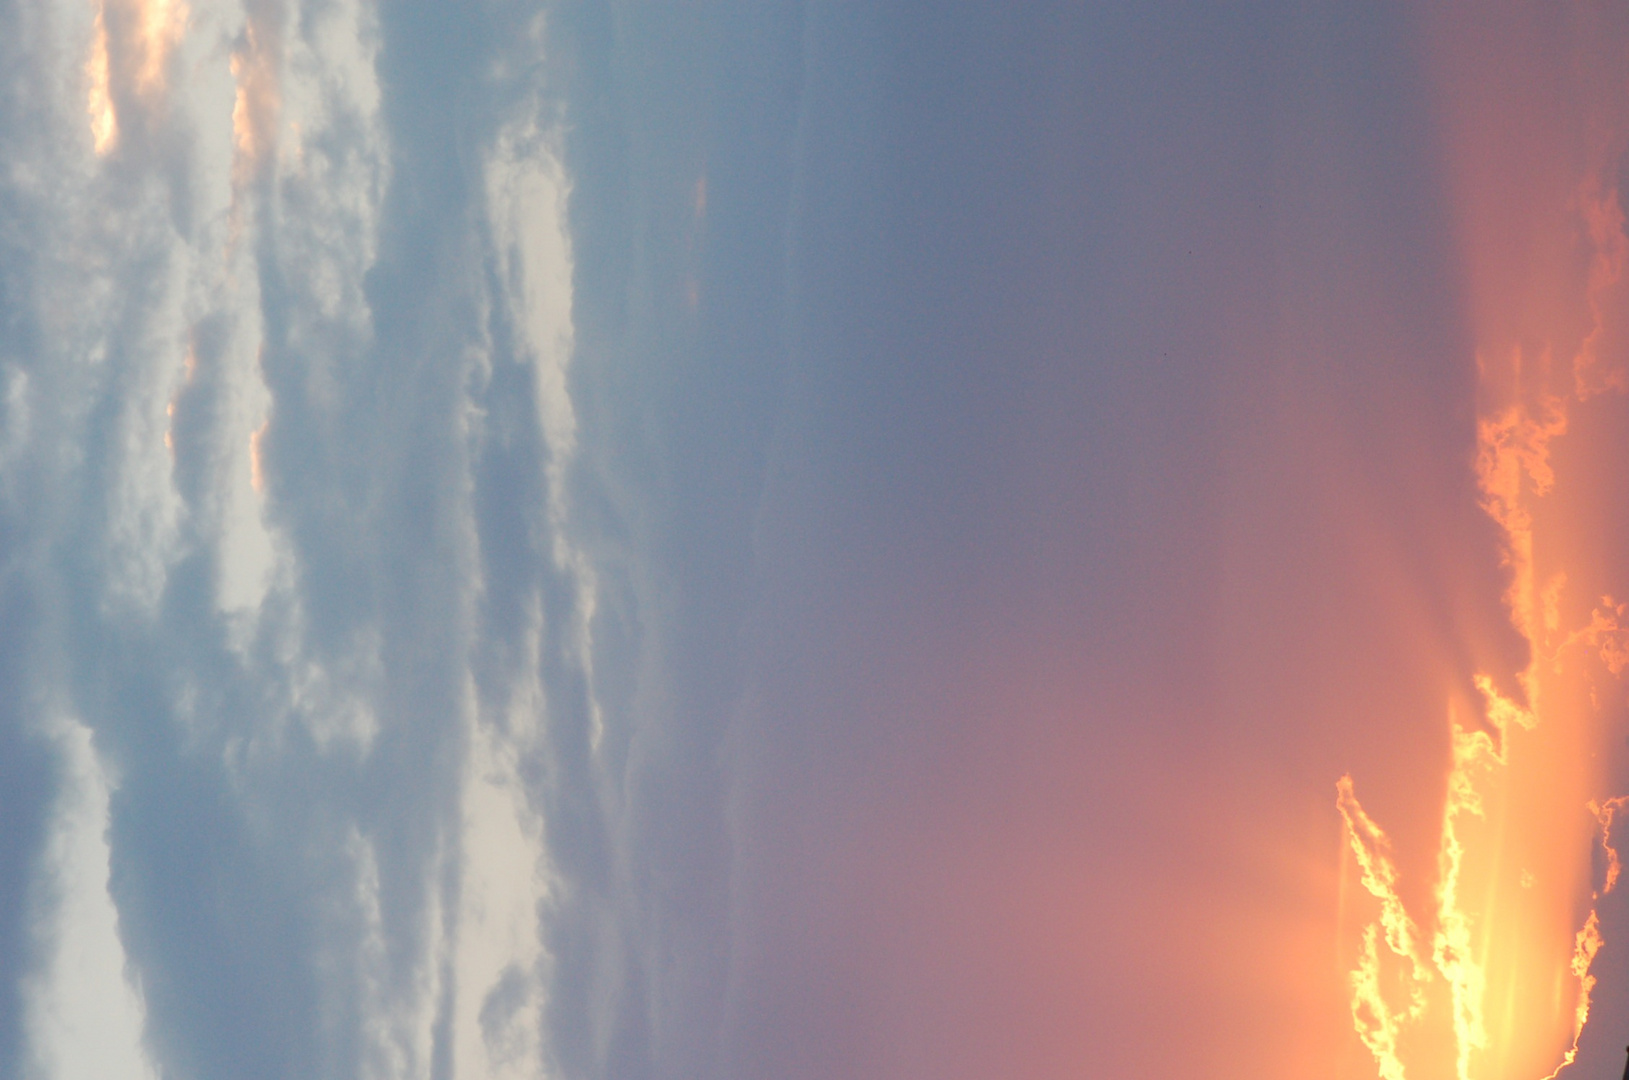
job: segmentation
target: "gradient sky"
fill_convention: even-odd
[[[1629,141],[1629,13],[1610,3],[827,3],[814,0],[0,0],[0,757],[0,1076],[32,1080],[951,1080],[1202,1077],[1227,1080],[1543,1080],[1577,1044],[1565,1080],[1615,1079],[1629,1035],[1629,903],[1612,888],[1614,797],[1628,794],[1629,518],[1629,250],[1619,192]]]

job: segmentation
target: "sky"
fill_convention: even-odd
[[[1629,1034],[1629,886],[1619,888],[1629,769],[1629,13],[1595,0],[1414,5],[747,0],[0,0],[0,1016],[0,1076],[31,1080],[961,1080],[1202,1076],[1219,1080],[1605,1080],[1620,1075]]]

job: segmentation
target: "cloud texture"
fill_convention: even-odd
[[[544,1066],[540,908],[553,894],[543,839],[540,757],[544,717],[589,714],[580,684],[593,585],[562,532],[562,474],[574,451],[572,406],[562,387],[571,347],[571,256],[551,112],[542,105],[540,14],[499,5],[458,15],[340,3],[223,5],[109,2],[92,11],[73,4],[8,7],[6,96],[4,500],[8,770],[6,941],[5,1072],[25,1076],[99,1075],[82,1033],[105,1028],[112,1053],[162,1076],[537,1076]]]

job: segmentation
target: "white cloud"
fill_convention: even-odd
[[[546,129],[541,124],[542,103],[534,102],[525,120],[503,129],[486,170],[488,208],[501,278],[537,374],[538,408],[550,454],[551,476],[558,487],[576,446],[576,419],[566,380],[573,349],[571,244],[566,219],[569,184]]]
[[[471,708],[467,730],[468,746],[462,792],[463,838],[455,971],[454,1064],[459,1080],[531,1080],[545,1074],[541,973],[543,954],[538,913],[546,894],[542,818],[528,800],[520,772],[524,758],[539,751],[536,728],[542,700],[535,681],[529,693],[516,697],[509,726],[482,723]]]
[[[63,720],[54,733],[65,771],[36,893],[39,904],[49,912],[42,943],[46,959],[29,993],[27,1025],[31,1056],[42,1080],[158,1080],[143,1048],[144,1008],[139,994],[126,978],[125,954],[118,936],[117,914],[108,893],[109,855],[107,839],[110,781],[93,749],[90,729],[72,720]]]

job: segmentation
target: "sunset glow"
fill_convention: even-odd
[[[1624,142],[1617,87],[1590,80],[1604,66],[1583,36],[1548,58],[1520,52],[1516,34],[1532,31],[1518,19],[1471,36],[1460,26],[1438,26],[1434,53],[1445,79],[1441,96],[1452,188],[1457,193],[1478,379],[1474,470],[1482,508],[1497,528],[1507,584],[1503,602],[1528,658],[1523,667],[1474,675],[1475,696],[1459,694],[1448,711],[1449,741],[1430,905],[1404,903],[1388,837],[1357,802],[1361,779],[1341,778],[1337,801],[1371,911],[1349,978],[1354,1026],[1385,1080],[1453,1075],[1460,1080],[1512,1080],[1561,1076],[1575,1060],[1590,1017],[1598,956],[1622,929],[1605,923],[1596,903],[1617,884],[1621,864],[1610,828],[1620,801],[1597,761],[1611,734],[1600,723],[1606,703],[1619,701],[1625,657],[1620,605],[1609,595],[1585,593],[1600,577],[1590,543],[1560,507],[1591,501],[1591,477],[1577,468],[1580,452],[1564,453],[1578,411],[1627,385],[1621,335],[1627,241],[1615,167]],[[1542,112],[1558,85],[1584,86],[1562,115]],[[1495,76],[1487,66],[1487,51],[1509,64]]]
[[[235,185],[241,185],[254,175],[266,158],[273,144],[279,107],[278,60],[274,37],[260,20],[250,18],[246,24],[244,49],[232,53],[230,68],[236,88],[232,117],[234,150],[233,177]]]
[[[89,86],[87,108],[95,152],[101,156],[111,149],[117,133],[117,122],[109,90],[109,59],[108,36],[105,20],[105,6],[99,6],[95,15],[91,51],[85,70]]]
[[[1593,803],[1594,772],[1590,767],[1596,672],[1618,673],[1623,668],[1616,607],[1605,597],[1583,627],[1565,627],[1560,609],[1567,579],[1558,571],[1541,580],[1536,568],[1533,500],[1545,498],[1559,481],[1550,462],[1551,442],[1565,435],[1568,399],[1544,393],[1552,365],[1544,364],[1536,399],[1506,405],[1480,420],[1477,472],[1484,508],[1501,529],[1511,585],[1506,595],[1512,622],[1529,646],[1531,661],[1511,677],[1517,692],[1507,695],[1490,674],[1475,677],[1480,697],[1466,719],[1464,702],[1449,712],[1451,760],[1445,779],[1434,908],[1418,919],[1405,909],[1385,832],[1361,809],[1350,776],[1340,779],[1337,801],[1364,889],[1378,902],[1375,918],[1363,931],[1361,956],[1350,976],[1354,1025],[1386,1080],[1433,1075],[1450,1053],[1458,1080],[1555,1075],[1574,1061],[1590,1008],[1594,960],[1603,943],[1598,913],[1588,903],[1617,884],[1619,855],[1610,844],[1610,821],[1621,800]],[[1588,836],[1598,822],[1609,862],[1603,880],[1591,882]],[[1503,373],[1507,384],[1524,385],[1519,353]],[[1584,385],[1580,361],[1559,373],[1568,384]],[[1576,931],[1565,935],[1566,920],[1585,912]]]
[[[127,16],[134,24],[135,86],[139,92],[150,94],[162,89],[168,83],[168,68],[171,55],[185,33],[189,13],[185,0],[134,0]]]
[[[170,59],[186,32],[190,12],[183,0],[100,0],[95,11],[90,51],[84,67],[88,84],[86,105],[95,152],[103,156],[112,150],[120,133],[116,87],[126,89],[130,101],[149,109],[158,103],[168,88]]]

